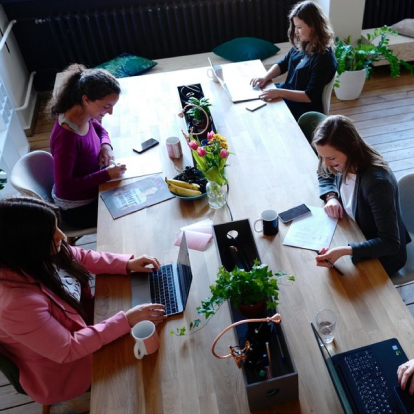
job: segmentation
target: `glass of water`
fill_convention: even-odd
[[[332,310],[326,309],[322,309],[317,312],[315,317],[316,325],[318,332],[322,339],[324,343],[328,344],[332,342],[334,338],[335,329],[337,320],[336,314]]]

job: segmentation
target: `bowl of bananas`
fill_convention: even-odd
[[[177,197],[181,199],[190,200],[195,200],[206,196],[206,186],[208,181],[204,176],[201,171],[197,170],[196,168],[187,166],[187,167],[172,179],[165,178],[169,191]]]

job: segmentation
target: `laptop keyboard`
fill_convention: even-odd
[[[375,414],[378,413],[396,413],[390,398],[389,397],[390,391],[383,374],[371,351],[367,350],[344,357],[345,361],[350,371],[361,398],[366,408],[366,412]]]
[[[157,271],[153,271],[150,276],[151,280],[150,286],[151,290],[151,298],[154,303],[160,303],[165,305],[166,316],[167,315],[173,314],[178,312],[178,308],[175,288],[174,283],[173,270],[171,265],[164,265]]]

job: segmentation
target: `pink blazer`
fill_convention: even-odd
[[[88,326],[76,311],[47,288],[30,277],[28,282],[16,273],[0,268],[0,351],[10,358],[18,365],[20,372],[20,383],[28,395],[35,401],[41,404],[50,404],[71,399],[84,393],[91,385],[92,354],[106,344],[131,331],[125,313],[122,311],[99,324]],[[103,253],[72,247],[75,258],[84,265],[92,273],[127,274],[126,263],[134,256],[108,253]]]

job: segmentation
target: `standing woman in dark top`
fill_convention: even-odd
[[[324,87],[331,81],[336,72],[337,64],[334,52],[334,33],[328,19],[319,5],[311,1],[303,1],[295,5],[289,14],[290,26],[288,32],[288,36],[293,46],[285,57],[278,61],[270,68],[265,77],[253,78],[251,82],[252,86],[264,87],[271,80],[287,72],[286,81],[276,85],[278,89],[265,91],[259,97],[267,102],[279,98],[283,98],[296,120],[304,113],[311,111],[323,112],[322,96]]]

